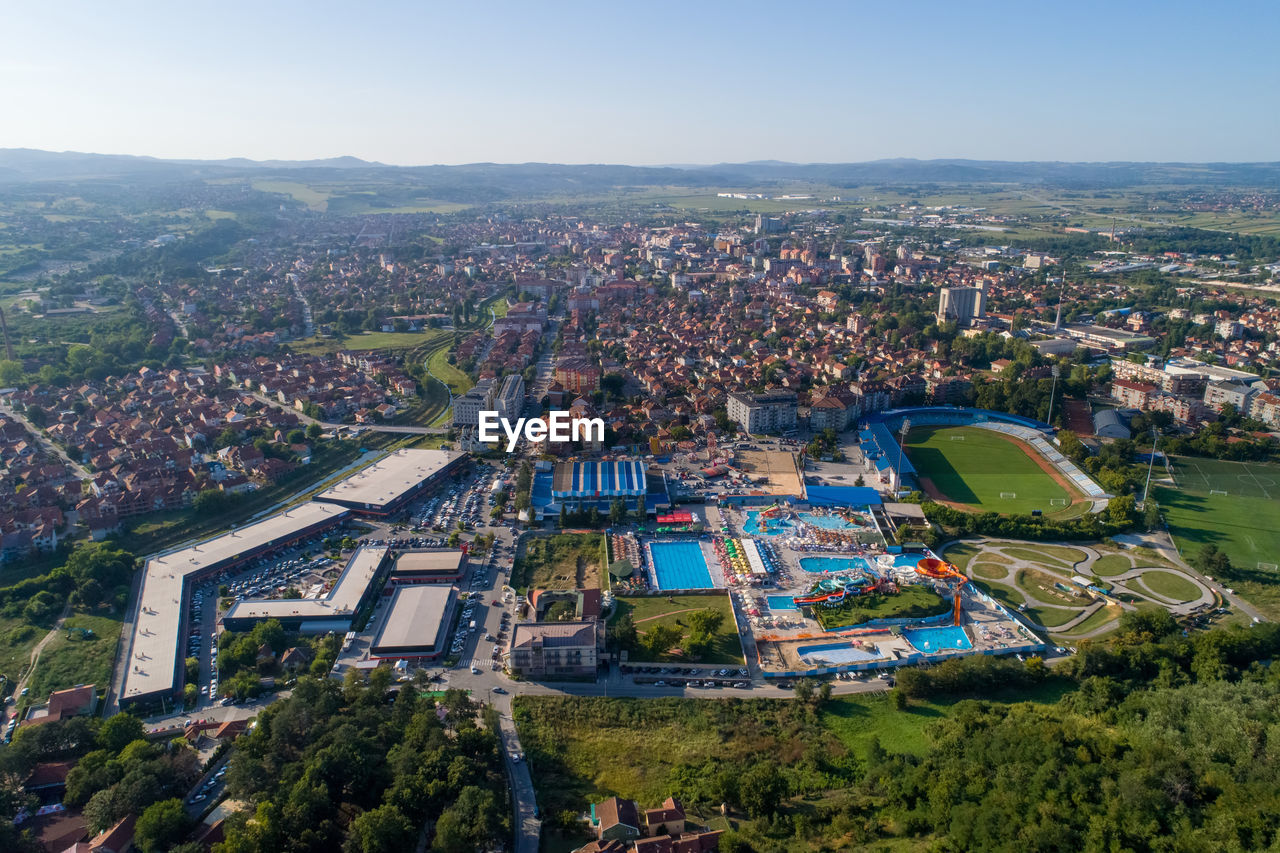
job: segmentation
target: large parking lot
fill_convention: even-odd
[[[410,517],[415,529],[441,531],[453,529],[460,520],[469,529],[488,522],[490,510],[496,503],[496,492],[505,488],[508,495],[513,492],[514,474],[509,470],[498,471],[486,466],[481,466],[461,481],[427,500],[416,504],[411,508]]]

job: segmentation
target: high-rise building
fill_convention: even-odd
[[[495,385],[492,379],[483,379],[466,393],[453,398],[453,413],[452,424],[456,427],[478,426],[480,411],[489,411],[494,409],[494,400],[496,393]]]
[[[939,306],[937,314],[937,322],[955,321],[961,325],[968,325],[973,321],[985,317],[985,291],[982,286],[976,287],[942,287],[939,292]]]
[[[764,433],[779,432],[796,428],[797,419],[797,395],[791,391],[780,390],[759,394],[732,393],[728,395],[727,410],[728,417],[749,433]]]

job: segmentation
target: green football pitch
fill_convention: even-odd
[[[1236,462],[1186,457],[1171,457],[1175,486],[1155,485],[1152,492],[1185,559],[1192,559],[1206,543],[1212,543],[1227,553],[1233,565],[1245,569],[1274,570],[1274,564],[1280,564],[1280,465],[1256,462]]]
[[[930,486],[946,500],[1004,514],[1024,514],[1040,509],[1045,515],[1072,514],[1069,506],[1076,496],[1057,482],[1031,457],[1036,451],[1000,433],[976,427],[921,427],[910,431],[907,438],[906,453],[927,492]]]

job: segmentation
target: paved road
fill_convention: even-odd
[[[25,415],[18,412],[7,402],[0,402],[0,411],[23,424],[28,433],[32,435],[45,451],[63,460],[75,473],[80,479],[91,479],[91,474],[84,466],[70,459],[66,453],[49,439],[44,432],[28,420]]]

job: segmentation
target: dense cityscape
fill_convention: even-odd
[[[1256,97],[1273,89],[1273,6],[1229,0],[1229,15],[1123,5],[884,4],[545,6],[387,3],[361,11],[230,2],[216,9],[14,8],[0,70],[0,444],[0,850],[4,853],[879,853],[1272,850],[1280,839],[1280,227],[1279,119]]]

